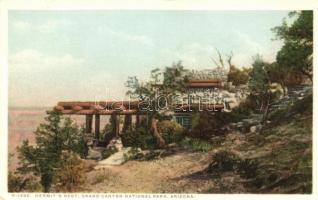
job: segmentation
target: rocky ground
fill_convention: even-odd
[[[189,149],[174,147],[170,149],[173,153],[156,159],[145,161],[129,160],[121,165],[96,168],[97,162],[92,163],[92,170],[86,174],[87,181],[85,185],[81,188],[81,192],[120,192],[143,193],[310,193],[312,188],[312,108],[309,106],[299,111],[297,107],[278,114],[272,117],[272,121],[268,124],[263,125],[262,130],[248,129],[242,133],[240,126],[238,129],[232,129],[228,132],[220,143],[214,145],[211,151],[207,152],[195,152]],[[244,175],[241,170],[235,169],[221,172],[217,171],[209,170],[209,166],[213,161],[214,155],[221,151],[225,151],[233,153],[238,156],[241,160],[250,161],[246,164]]]

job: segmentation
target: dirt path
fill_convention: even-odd
[[[114,192],[112,193],[121,192],[148,193],[169,192],[183,192],[187,193],[199,192],[207,189],[213,184],[213,180],[207,180],[205,181],[193,179],[193,175],[205,169],[211,160],[208,153],[198,153],[184,151],[180,151],[175,154],[158,160],[146,161],[129,161],[120,166],[115,166],[104,169],[96,170],[92,171],[87,174],[87,183],[85,187],[85,192]]]

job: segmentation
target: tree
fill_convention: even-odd
[[[284,44],[280,51],[278,52],[276,57],[277,63],[279,67],[284,68],[289,71],[298,71],[312,80],[313,64],[313,11],[301,11],[299,12],[290,12],[288,17],[297,17],[294,22],[290,25],[284,20],[281,26],[278,26],[272,29],[276,34],[277,38],[283,40]]]
[[[76,191],[85,180],[84,176],[85,170],[84,164],[83,162],[78,155],[78,154],[71,152],[67,151],[63,151],[61,155],[61,166],[56,172],[56,179],[59,184],[58,184],[56,188],[58,191],[67,192],[72,192]]]
[[[233,65],[231,65],[230,68],[228,75],[228,81],[232,82],[233,85],[237,86],[242,84],[246,84],[247,83],[249,79],[249,75],[250,69],[244,68],[241,70],[237,68]]]
[[[254,58],[254,61],[252,65],[253,67],[250,73],[250,78],[249,83],[248,85],[251,92],[251,95],[252,99],[255,99],[257,105],[259,110],[264,113],[264,116],[268,115],[267,114],[271,98],[271,94],[270,87],[271,83],[266,68],[269,64],[269,63],[264,62],[261,56],[257,54]]]
[[[185,85],[187,81],[187,75],[188,71],[182,66],[181,62],[178,62],[170,67],[166,67],[164,71],[160,71],[159,69],[155,69],[151,71],[151,76],[150,81],[144,83],[140,83],[137,77],[129,77],[126,86],[131,89],[126,94],[131,95],[144,103],[141,105],[147,113],[150,120],[148,126],[150,131],[157,142],[157,146],[161,148],[165,146],[165,141],[161,135],[160,131],[157,126],[158,120],[162,119],[165,114],[162,110],[158,109],[158,105],[166,111],[173,110],[173,108],[165,105],[172,105],[173,100],[178,94],[178,92],[183,92],[185,89]],[[160,77],[163,77],[161,82]]]
[[[54,177],[57,170],[62,167],[61,159],[62,151],[65,150],[71,152],[75,152],[81,154],[81,157],[88,153],[82,151],[86,149],[86,144],[83,140],[80,130],[75,123],[68,118],[63,119],[60,114],[53,112],[48,112],[48,115],[45,119],[46,123],[41,123],[35,132],[36,142],[36,146],[29,145],[28,140],[23,141],[22,146],[18,147],[19,156],[20,162],[17,171],[22,174],[26,174],[30,173],[40,177],[40,182],[43,188],[43,192],[48,192],[51,186]]]

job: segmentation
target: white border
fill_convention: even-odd
[[[314,10],[314,22],[318,22],[318,0],[223,0],[219,2],[215,0],[110,0],[106,1],[98,0],[26,0],[0,0],[0,91],[0,127],[2,138],[0,141],[0,194],[0,198],[9,199],[23,199],[25,198],[14,197],[7,193],[7,159],[8,115],[8,29],[7,31],[8,10],[90,10],[125,9],[172,10],[303,10],[307,9]],[[318,127],[316,115],[318,108],[314,102],[313,155],[313,195],[273,195],[237,194],[207,194],[193,195],[197,199],[203,199],[207,198],[220,199],[231,199],[235,198],[238,200],[247,198],[260,200],[269,198],[274,199],[288,199],[292,198],[303,199],[317,199],[318,195],[317,180],[318,175],[317,168],[317,140],[316,131]],[[314,45],[314,101],[316,103],[318,96],[316,84],[317,82],[317,68],[318,61],[315,55],[318,50],[318,46]],[[316,45],[318,34],[314,30],[314,43]],[[36,199],[63,199],[48,197],[50,198],[36,197]],[[73,198],[69,197],[69,199],[78,199],[80,196]],[[316,31],[318,23],[314,23]],[[31,194],[31,197],[35,198],[35,194]]]

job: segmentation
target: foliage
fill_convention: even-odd
[[[115,135],[114,124],[114,116],[112,115],[109,119],[109,123],[106,124],[102,131],[102,134],[99,134],[102,136],[101,140],[105,142],[105,145],[109,144],[109,142],[113,139]]]
[[[237,164],[239,163],[241,159],[235,154],[234,153],[229,151],[223,150],[224,151],[220,151],[213,155],[213,162],[209,165],[208,170],[210,172],[225,172],[234,170],[237,168]]]
[[[231,64],[230,69],[228,75],[228,80],[230,83],[231,81],[233,85],[237,86],[242,84],[246,84],[247,83],[249,79],[249,75],[250,69],[246,68],[244,68],[241,70],[232,65]]]
[[[142,127],[140,127],[135,130],[129,131],[127,131],[121,135],[122,142],[125,147],[137,147],[143,149],[153,149],[157,147],[156,142],[153,137],[149,133],[146,128]]]
[[[212,149],[212,145],[208,142],[198,139],[194,138],[186,137],[179,143],[184,147],[195,151],[207,152],[211,150]]]
[[[297,101],[293,104],[292,104],[287,107],[286,108],[277,110],[271,113],[270,112],[269,118],[272,122],[276,123],[283,122],[290,119],[291,115],[292,116],[303,114],[307,114],[312,115],[313,109],[313,95],[314,94],[310,93],[302,99]]]
[[[158,147],[165,147],[165,142],[160,133],[157,127],[157,119],[161,119],[161,115],[164,115],[168,112],[159,112],[160,109],[165,109],[163,111],[168,111],[174,109],[168,105],[172,105],[172,102],[179,93],[184,91],[186,87],[185,87],[188,80],[188,72],[183,66],[180,61],[179,63],[175,63],[170,67],[166,67],[163,72],[159,69],[155,69],[151,71],[151,77],[150,81],[144,83],[140,83],[136,77],[129,77],[126,85],[129,89],[126,95],[130,95],[135,98],[144,102],[144,105],[141,105],[142,109],[144,109],[149,117],[149,125],[147,126],[149,129],[148,133],[151,133],[156,140]]]
[[[220,128],[224,126],[227,122],[225,121],[221,112],[219,113],[205,111],[203,112],[194,112],[192,115],[192,125],[191,129],[188,134],[190,136],[194,138],[198,138],[202,140],[207,140],[209,141],[213,136],[223,134],[223,132],[220,132]]]
[[[50,188],[57,169],[63,166],[62,165],[61,155],[63,150],[72,151],[80,154],[84,157],[88,153],[82,149],[87,145],[83,140],[80,130],[75,123],[68,118],[63,119],[58,113],[54,112],[48,112],[48,115],[45,119],[46,122],[39,125],[39,126],[35,132],[36,140],[36,146],[29,145],[28,141],[23,141],[22,146],[18,147],[19,157],[20,162],[17,171],[22,174],[27,174],[32,173],[36,176],[40,176],[40,182],[43,187],[43,191],[48,192]]]
[[[158,126],[160,131],[161,132],[163,137],[167,144],[171,143],[178,142],[183,138],[183,133],[182,135],[183,130],[182,126],[176,122],[171,120],[165,120],[158,122]]]
[[[133,160],[143,157],[143,155],[140,149],[136,147],[132,147],[128,152],[124,154],[124,157],[126,161],[131,160]]]
[[[228,123],[234,122],[238,122],[242,120],[243,119],[248,118],[248,117],[252,112],[255,108],[255,107],[251,102],[249,98],[248,98],[244,101],[243,101],[236,107],[230,112],[224,112],[218,113],[218,118],[219,118],[221,122],[220,122],[222,126]],[[221,123],[222,122],[224,123]]]
[[[40,192],[42,188],[41,187],[41,186],[36,179],[36,177],[32,176],[22,176],[16,173],[10,171],[8,174],[8,192],[18,192],[27,191]]]
[[[252,65],[253,67],[249,75],[250,75],[249,85],[249,88],[253,94],[259,95],[261,96],[267,93],[269,89],[269,78],[265,68],[265,67],[269,64],[265,62],[260,55],[256,55],[254,58],[254,61]]]
[[[115,148],[117,147],[112,147],[110,148],[104,149],[102,152],[102,158],[105,159],[109,157],[113,154],[119,151]]]
[[[258,172],[258,167],[259,163],[254,159],[241,159],[239,156],[232,152],[224,150],[222,150],[213,155],[213,161],[208,167],[208,172],[217,173],[221,173],[231,171],[235,172],[235,171],[239,172],[240,176],[244,178],[252,178],[256,176]]]
[[[194,138],[198,138],[203,140],[207,140],[209,141],[216,136],[221,136],[226,134],[226,131],[221,131],[224,126],[231,122],[237,122],[245,118],[250,114],[253,109],[249,103],[249,102],[245,101],[245,102],[240,103],[240,105],[232,110],[232,112],[216,112],[218,113],[205,111],[203,112],[194,112],[192,115],[192,125],[191,130],[186,134]]]
[[[278,53],[276,58],[278,65],[286,70],[291,71],[298,71],[302,73],[312,80],[313,56],[313,11],[309,11],[305,10],[307,11],[293,12],[290,13],[290,17],[297,17],[290,26],[285,19],[280,27],[278,26],[272,29],[276,34],[277,38],[284,41],[284,45]]]
[[[264,62],[261,56],[257,54],[254,58],[254,61],[252,65],[253,67],[250,73],[250,78],[249,83],[248,85],[251,92],[249,96],[249,101],[253,100],[254,101],[252,104],[256,105],[258,110],[262,113],[264,113],[264,118],[266,118],[271,101],[273,100],[271,92],[271,82],[270,78],[266,69],[269,64],[269,63]]]
[[[54,177],[55,179],[56,185],[55,189],[58,191],[67,192],[72,192],[77,190],[80,185],[84,183],[84,180],[85,170],[83,162],[77,154],[70,151],[63,151],[61,155],[61,161],[60,168],[58,168]]]
[[[107,173],[106,172],[108,171],[104,170],[101,172],[97,173],[93,180],[92,184],[94,185],[104,182],[104,181],[109,179],[110,175]]]
[[[258,171],[257,172],[259,163],[255,160],[253,159],[243,159],[245,160],[241,160],[238,164],[238,169],[240,173],[240,175],[244,178],[252,178],[256,176]]]

